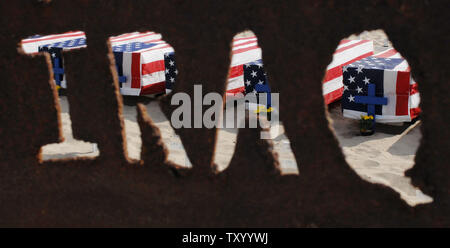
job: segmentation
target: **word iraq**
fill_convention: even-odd
[[[268,244],[268,233],[235,233],[229,232],[231,233],[225,233],[225,242],[230,243],[260,243],[265,245]],[[194,234],[190,231],[189,234],[184,234],[182,240],[183,243],[206,243],[210,245],[214,245],[217,240],[224,240],[223,236],[218,238],[216,234]]]

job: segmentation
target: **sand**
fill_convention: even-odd
[[[334,132],[346,157],[348,163],[364,180],[380,183],[388,186],[400,193],[402,198],[411,205],[433,201],[410,184],[410,179],[404,176],[404,171],[414,166],[414,158],[421,138],[420,121],[410,124],[386,125],[378,124],[376,133],[371,136],[359,136],[358,121],[342,117],[339,102],[329,106],[329,118]],[[61,116],[65,141],[58,144],[49,144],[42,148],[43,160],[85,156],[92,157],[98,156],[99,152],[94,144],[73,139],[67,98],[60,95],[59,100],[61,107]],[[145,105],[148,113],[160,130],[162,134],[163,141],[169,150],[169,160],[184,166],[192,166],[187,156],[180,139],[174,132],[167,117],[161,111],[156,101],[151,101]],[[135,106],[123,105],[123,116],[125,124],[128,153],[130,158],[139,159],[141,148],[140,130],[136,119],[137,115]],[[273,135],[274,150],[279,154],[281,167],[284,173],[298,173],[297,164],[301,165],[301,161],[296,161],[290,148],[290,142],[284,134],[284,129],[282,123],[272,128],[279,130],[279,135]],[[219,170],[225,170],[233,155],[238,128],[219,129],[215,159],[214,162],[219,165]],[[375,52],[379,52],[387,48],[390,44],[384,32],[380,30],[369,32],[364,32],[359,35],[350,36],[351,39],[361,38],[374,40]],[[250,36],[252,32],[248,32],[240,36]]]

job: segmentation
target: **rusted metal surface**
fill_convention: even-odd
[[[41,1],[17,0],[0,3],[1,22],[0,97],[0,226],[200,226],[204,227],[279,226],[450,226],[450,169],[447,157],[450,146],[449,121],[449,56],[448,1],[286,1],[282,4],[267,0],[223,1],[159,1],[77,0]],[[215,130],[204,129],[182,129],[179,133],[193,166],[190,171],[167,165],[158,132],[142,111],[138,111],[143,143],[142,161],[129,161],[127,157],[121,112],[122,101],[112,74],[106,41],[109,36],[135,31],[152,30],[163,34],[164,39],[175,48],[179,73],[175,92],[186,92],[192,96],[194,83],[203,85],[203,92],[224,92],[228,67],[231,41],[235,34],[246,29],[254,31],[263,50],[263,59],[273,91],[280,93],[280,113],[297,160],[301,167],[299,176],[282,176],[275,166],[274,158],[268,150],[270,144],[260,141],[258,129],[241,129],[238,137],[237,150],[229,168],[218,175],[211,165]],[[434,203],[412,207],[401,200],[399,194],[387,187],[363,181],[348,165],[326,119],[320,81],[340,39],[356,32],[383,28],[396,48],[407,59],[420,86],[423,113],[422,140],[416,156],[416,164],[407,174],[420,189],[434,198]],[[39,158],[41,146],[59,141],[60,135],[56,92],[49,82],[49,68],[43,56],[28,57],[19,53],[16,48],[21,39],[31,35],[60,33],[72,30],[84,30],[87,36],[88,48],[64,54],[73,134],[75,138],[98,143],[101,155],[95,159],[69,159],[42,163]],[[168,95],[161,103],[166,115],[170,117],[171,107]]]

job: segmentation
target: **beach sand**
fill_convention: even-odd
[[[341,117],[340,103],[332,103],[328,108],[328,115],[331,125],[349,165],[365,180],[380,183],[388,186],[400,193],[402,198],[410,205],[428,202],[433,200],[412,186],[409,178],[404,176],[404,171],[413,166],[415,154],[421,138],[420,120],[412,124],[386,125],[378,124],[376,133],[371,136],[359,136],[358,121]],[[42,151],[44,160],[84,156],[92,157],[99,156],[94,144],[73,139],[67,98],[60,95],[61,116],[65,141],[59,144],[50,144],[43,147]],[[169,160],[184,166],[191,166],[180,140],[171,127],[168,119],[160,110],[156,101],[150,101],[145,105],[149,115],[161,131],[164,143],[169,149]],[[123,113],[127,142],[128,156],[133,159],[139,159],[141,148],[140,130],[136,118],[136,107],[132,105],[123,105]],[[219,166],[219,170],[224,170],[233,156],[237,132],[237,128],[219,129],[216,157],[215,161]],[[297,173],[296,163],[301,167],[301,160],[296,162],[290,149],[290,143],[284,134],[283,125],[279,125],[279,133],[274,140],[275,150],[279,155],[284,173]],[[375,52],[383,51],[390,44],[382,29],[369,32],[364,32],[358,35],[351,35],[349,39],[374,39]],[[250,31],[239,35],[243,37],[253,35]]]

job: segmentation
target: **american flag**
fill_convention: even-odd
[[[163,41],[161,35],[153,32],[141,33],[136,32],[109,38],[111,43],[115,57],[119,79],[119,83],[121,80],[121,93],[125,95],[140,95],[160,93],[165,89],[169,92],[173,88],[178,72],[176,68],[175,61],[174,51],[172,47]],[[232,52],[232,59],[227,87],[227,94],[246,93],[244,75],[245,65],[249,65],[249,63],[259,63],[258,68],[263,71],[261,57],[261,49],[257,43],[257,39],[254,35],[249,37],[233,39]],[[158,44],[157,46],[144,48],[142,43]],[[139,62],[141,65],[140,74],[138,66]],[[136,42],[141,45],[136,48]],[[141,54],[140,58],[137,54]],[[166,72],[164,76],[162,72]],[[141,80],[141,84],[137,83]]]
[[[245,94],[253,93],[255,94],[258,92],[257,85],[268,85],[267,82],[267,77],[265,72],[263,68],[262,60],[259,60],[254,62],[248,63],[244,65],[244,78],[245,90]]]
[[[178,72],[175,67],[174,50],[170,45],[161,39],[161,34],[150,32],[143,33],[135,32],[109,38],[111,44],[115,59],[120,85],[120,92],[124,95],[143,95],[163,93],[169,92],[175,82],[175,77]]]
[[[64,71],[62,51],[64,51],[86,47],[86,37],[84,32],[80,31],[73,32],[69,32],[61,34],[43,36],[37,35],[30,37],[21,41],[22,49],[25,53],[30,54],[35,54],[39,52],[48,52],[51,56],[52,67],[54,75],[54,81],[57,87],[67,88],[67,86],[64,74]]]
[[[69,40],[75,40],[81,38],[87,39],[83,31],[71,31],[73,32],[68,32],[60,34],[49,35],[43,36],[39,35],[35,35],[22,40],[21,45],[23,52],[27,54],[37,54],[39,51],[39,47],[42,46],[55,43],[62,42]],[[71,49],[84,47],[87,45],[85,44],[78,47],[66,48],[67,49]]]
[[[405,66],[407,66],[404,59],[400,58],[384,58],[371,56],[352,63],[342,68],[344,81],[343,82],[344,86],[342,100],[343,117],[358,119],[363,115],[367,114],[368,108],[368,104],[358,103],[358,96],[371,96],[368,92],[369,86],[372,83],[375,87],[374,97],[378,99],[387,98],[387,104],[383,105],[375,105],[375,113],[377,122],[403,122],[412,120],[410,112],[411,103],[410,92],[410,84],[411,80],[410,73]]]
[[[244,94],[256,94],[258,97],[258,93],[267,93],[267,100],[264,107],[269,108],[271,107],[271,100],[270,93],[271,93],[266,74],[263,67],[262,60],[258,60],[244,65],[244,78],[245,90]]]
[[[246,93],[246,87],[245,83],[244,74],[245,65],[251,63],[259,62],[260,65],[262,65],[262,53],[261,49],[258,45],[256,36],[249,36],[251,37],[238,38],[234,38],[232,42],[232,59],[228,77],[228,82],[226,91],[227,95],[234,95],[240,93]]]
[[[342,40],[333,55],[332,61],[327,67],[326,74],[322,82],[323,84],[323,94],[326,104],[329,104],[341,98],[343,91],[343,86],[342,67],[361,59],[373,55],[373,42],[370,40]]]
[[[420,114],[421,110],[419,107],[420,101],[420,95],[418,89],[418,85],[416,81],[411,77],[410,84],[410,92],[409,92],[411,104],[410,107],[410,111],[411,119],[415,118]],[[397,58],[403,58],[394,48],[390,48],[382,52],[376,54],[373,56],[380,58],[390,58],[388,59]],[[399,67],[403,70],[410,72],[411,70],[406,60],[405,59]]]

